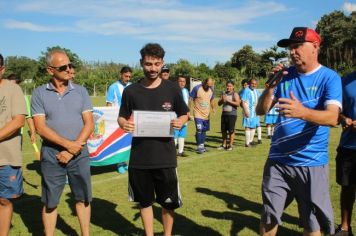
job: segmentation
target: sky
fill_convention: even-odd
[[[356,0],[291,0],[277,1],[263,0],[259,1],[237,0],[56,0],[0,0],[0,53],[4,56],[25,56],[37,60],[48,47],[58,46],[66,48],[77,54],[80,59],[89,62],[112,62],[125,64],[133,66],[139,62],[140,56],[139,51],[146,43],[153,42],[160,43],[166,52],[165,63],[174,63],[181,59],[185,59],[194,64],[204,63],[210,66],[230,60],[233,54],[247,44],[251,45],[257,53],[274,46],[279,39],[288,38],[293,27],[304,26],[315,28],[318,21],[323,15],[328,14],[335,10],[341,10],[347,15],[356,10]]]

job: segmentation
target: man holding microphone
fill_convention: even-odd
[[[281,74],[280,78],[268,84],[261,96],[256,108],[257,115],[264,115],[278,102],[276,106],[280,113],[272,140],[270,151],[264,169],[262,185],[263,211],[262,209],[260,231],[261,235],[276,235],[278,227],[281,223],[281,216],[285,208],[295,199],[297,200],[301,223],[304,230],[304,235],[321,235],[321,229],[327,234],[334,233],[333,211],[330,201],[328,179],[328,148],[329,126],[337,125],[339,113],[342,107],[342,91],[340,78],[336,72],[318,63],[318,53],[320,48],[321,38],[314,30],[304,27],[295,27],[289,38],[280,40],[277,45],[281,47],[288,47],[293,65]],[[282,66],[276,66],[274,73],[282,70]]]

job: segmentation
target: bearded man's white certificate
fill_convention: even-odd
[[[174,135],[173,127],[171,125],[171,121],[177,118],[176,113],[169,111],[147,111],[133,110],[133,117],[135,128],[133,134],[134,137],[173,137]]]

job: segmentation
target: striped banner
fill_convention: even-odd
[[[94,107],[93,113],[95,125],[94,132],[92,136],[88,139],[87,144],[90,154],[91,166],[103,166],[115,164],[128,161],[129,160],[131,145],[132,138],[131,134],[126,133],[118,127],[117,119],[119,111],[118,107]]]

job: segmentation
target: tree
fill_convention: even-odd
[[[342,74],[347,73],[355,69],[356,59],[356,14],[354,11],[350,16],[346,16],[343,12],[339,11],[335,11],[323,16],[320,20],[317,25],[316,30],[320,35],[322,39],[322,43],[321,43],[319,59],[321,63],[336,70]]]
[[[236,68],[240,71],[240,73],[244,74],[249,77],[251,77],[258,74],[259,70],[259,66],[258,64],[261,60],[259,55],[253,50],[252,46],[248,45],[246,45],[238,51],[234,53],[231,59],[231,65]]]
[[[6,76],[10,74],[15,74],[22,81],[27,80],[32,81],[35,77],[36,74],[38,70],[38,65],[37,61],[23,56],[19,57],[15,56],[10,56],[6,58],[6,68],[7,66],[6,72]]]

